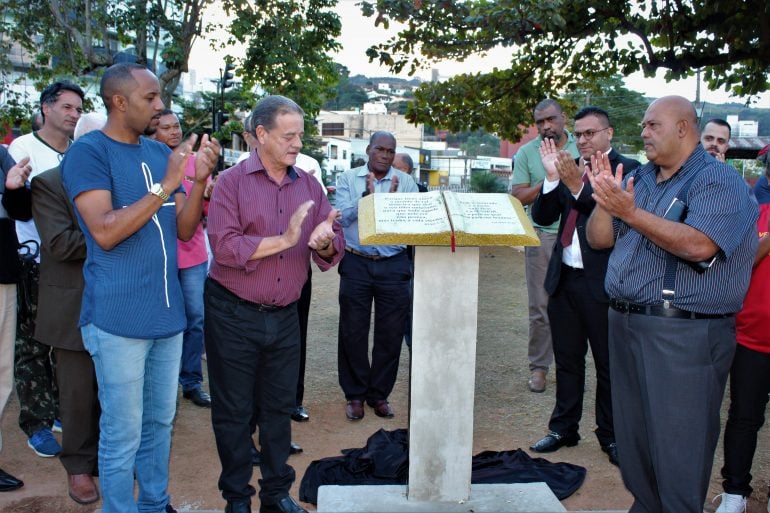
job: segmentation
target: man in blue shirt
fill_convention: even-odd
[[[338,344],[338,364],[339,382],[347,400],[346,415],[349,420],[358,420],[364,417],[364,401],[372,407],[376,415],[388,418],[393,416],[393,410],[387,400],[396,380],[404,328],[410,303],[411,264],[404,245],[368,246],[360,245],[358,229],[358,201],[364,196],[374,193],[405,192],[418,192],[418,187],[410,175],[391,167],[395,156],[396,140],[392,134],[383,131],[372,134],[366,151],[369,158],[367,165],[352,169],[337,178],[336,205],[340,212],[346,243],[346,254],[339,265],[340,283],[339,299],[340,309]],[[375,306],[374,342],[371,364],[368,355],[368,341],[372,300]]]
[[[190,240],[201,217],[202,200],[207,178],[216,165],[220,144],[204,135],[197,154],[195,180],[187,200],[181,185],[187,158],[195,142],[195,135],[172,152],[166,145],[140,136],[156,128],[163,106],[157,77],[141,65],[124,63],[111,66],[102,77],[100,92],[109,116],[104,129],[89,133],[74,143],[61,165],[65,188],[76,206],[78,218],[86,240],[87,256],[84,268],[85,287],[79,323],[85,347],[93,358],[101,407],[99,453],[99,469],[104,513],[173,512],[167,491],[171,429],[175,410],[183,331],[186,325],[183,297],[177,275],[176,239]],[[139,485],[138,501],[134,499],[134,479]]]
[[[720,410],[726,379],[735,349],[735,312],[740,309],[748,286],[757,243],[754,230],[759,211],[744,182],[734,169],[710,156],[699,142],[696,113],[689,101],[676,95],[658,99],[647,108],[641,127],[648,163],[623,181],[620,169],[614,177],[606,157],[592,166],[591,184],[596,205],[587,225],[587,242],[595,249],[612,248],[605,283],[610,302],[608,319],[613,418],[623,480],[635,499],[630,512],[665,513],[702,513],[720,427]]]

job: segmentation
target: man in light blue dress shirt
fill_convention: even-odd
[[[370,406],[378,416],[388,418],[393,417],[393,409],[387,401],[396,379],[405,324],[409,306],[411,264],[404,245],[365,246],[360,244],[358,229],[358,203],[361,198],[372,193],[418,192],[417,186],[411,176],[392,167],[396,149],[396,138],[389,132],[375,132],[371,137],[366,151],[369,158],[366,165],[352,169],[338,177],[336,198],[346,241],[346,254],[339,266],[340,280],[339,302],[340,306],[338,364],[339,382],[347,400],[346,415],[349,420],[358,420],[364,417],[364,401]],[[375,306],[374,339],[371,362],[368,353],[368,342],[372,300]]]

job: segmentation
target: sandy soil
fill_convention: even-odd
[[[548,391],[534,395],[525,387],[528,374],[526,359],[527,320],[522,252],[509,248],[481,248],[474,445],[475,451],[525,449],[545,433],[554,401],[554,376],[549,375]],[[403,352],[397,385],[391,398],[396,414],[394,419],[380,419],[369,412],[361,422],[348,422],[344,415],[344,399],[337,384],[336,363],[337,301],[338,279],[336,271],[322,273],[315,271],[311,314],[305,402],[312,419],[303,424],[293,423],[293,439],[304,448],[304,453],[289,458],[299,477],[292,491],[296,498],[300,479],[311,460],[336,455],[344,448],[363,446],[367,438],[379,428],[393,429],[406,427],[408,376],[408,351]],[[67,496],[65,473],[57,458],[45,459],[35,456],[26,445],[26,439],[16,425],[18,402],[13,397],[2,417],[3,446],[0,467],[23,479],[26,484],[21,490],[0,494],[0,513],[91,513],[101,505],[79,506]],[[217,489],[219,467],[208,410],[195,407],[181,397],[181,392],[173,442],[170,485],[173,503],[180,511],[224,508],[225,503]],[[586,402],[582,426],[583,440],[575,447],[562,449],[548,457],[553,461],[564,461],[585,466],[589,471],[582,489],[563,502],[567,510],[624,510],[631,505],[631,497],[623,487],[618,470],[609,463],[591,432],[593,426],[592,399]],[[766,430],[762,429],[753,471],[756,491],[749,503],[749,513],[765,512],[767,501],[766,486],[770,471],[770,443]],[[719,446],[708,497],[721,493],[719,474],[722,450]],[[587,398],[592,398],[595,387],[592,374],[587,383]],[[704,509],[712,512],[716,505],[708,503]]]

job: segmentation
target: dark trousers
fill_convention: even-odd
[[[720,408],[728,373],[735,349],[735,318],[693,320],[620,313],[609,309],[609,342],[614,423],[622,477],[626,486],[635,499],[629,513],[702,513],[720,429]]]
[[[596,368],[596,386],[595,413],[597,428],[595,432],[600,444],[605,445],[615,442],[612,417],[607,321],[608,302],[592,299],[584,271],[562,266],[560,283],[553,295],[549,298],[548,315],[550,320],[556,369],[556,403],[549,424],[549,429],[563,435],[577,434],[582,414],[585,383],[585,360],[589,343]]]
[[[724,479],[723,488],[726,493],[749,497],[753,491],[750,485],[752,477],[750,472],[757,444],[757,434],[765,420],[765,411],[770,391],[770,354],[756,351],[738,344],[736,350],[730,373],[730,404],[724,436],[724,465],[721,472]]]
[[[299,319],[300,337],[300,352],[299,371],[297,384],[296,401],[296,406],[302,406],[304,398],[304,381],[306,364],[308,323],[312,291],[312,271],[309,267],[307,280],[304,285],[301,292],[300,298],[297,303],[297,307]]]
[[[57,363],[56,372],[59,391],[59,403],[62,427],[62,450],[59,459],[69,475],[82,474],[91,474],[97,469],[98,461],[99,421],[101,412],[98,400],[98,390],[93,362],[89,353],[85,351],[74,351],[57,348],[54,349]]]
[[[287,464],[291,439],[290,414],[294,407],[299,359],[299,328],[296,303],[275,311],[261,311],[253,305],[240,299],[222,286],[209,278],[205,287],[205,340],[210,387],[212,394],[212,421],[218,453],[223,467],[218,484],[226,501],[249,501],[255,490],[249,483],[252,477],[250,420],[257,401],[259,408],[259,441],[262,453],[260,488],[260,500],[262,504],[273,504],[287,495],[295,477],[294,469]]]
[[[339,383],[347,399],[367,400],[371,405],[374,401],[388,399],[396,380],[410,294],[411,265],[405,251],[390,258],[374,261],[348,252],[339,264],[340,282],[339,298],[340,314],[338,337],[338,363]],[[372,303],[374,301],[374,331],[371,364],[369,360],[369,337]]]

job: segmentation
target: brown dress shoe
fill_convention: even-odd
[[[377,400],[371,406],[374,410],[375,414],[380,417],[388,418],[392,418],[394,416],[394,412],[392,408],[386,400]]]
[[[364,417],[364,413],[363,402],[359,400],[348,400],[346,407],[346,415],[349,420],[359,420]]]
[[[546,389],[546,371],[541,369],[537,369],[532,371],[530,378],[528,382],[529,389],[531,392],[540,393],[544,392]]]
[[[88,504],[93,503],[99,500],[99,492],[91,474],[76,474],[68,476],[69,496],[75,501],[81,504]]]

